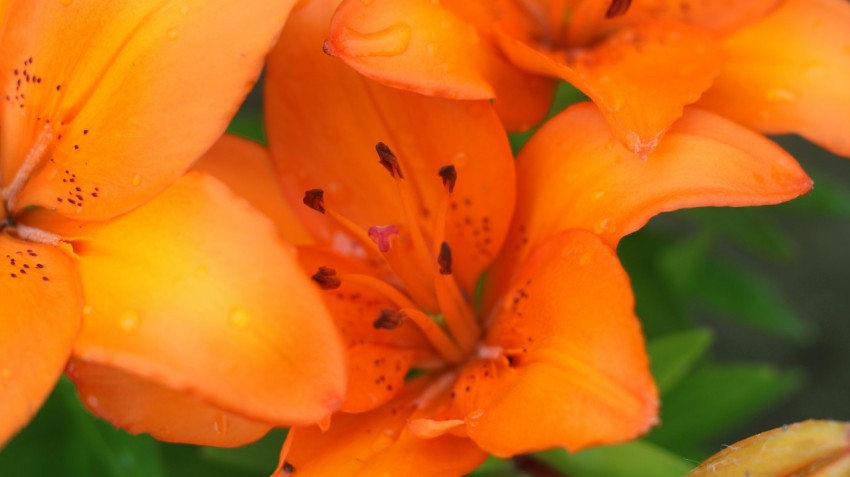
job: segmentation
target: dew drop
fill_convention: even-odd
[[[134,186],[136,186],[140,185],[141,181],[141,176],[138,174],[137,174],[133,176],[131,180],[131,184]]]
[[[345,51],[356,57],[389,56],[396,56],[405,52],[409,45],[411,34],[410,26],[404,23],[398,22],[384,29],[369,33],[362,33],[347,27],[343,29],[344,34],[343,38]]]
[[[85,315],[89,315],[92,313],[93,309],[91,305],[87,304],[83,306],[83,314]]]
[[[3,368],[0,372],[0,377],[7,379],[11,378],[12,374],[12,373],[11,369],[7,368]]]
[[[597,223],[594,228],[594,232],[598,235],[600,235],[610,230],[612,225],[610,224],[611,220],[610,218],[604,218]]]
[[[187,5],[182,5],[180,9],[180,14],[184,16],[188,14],[189,10],[189,6]]]
[[[765,91],[764,96],[767,101],[774,103],[789,103],[797,100],[797,95],[793,92],[787,89],[778,87],[773,87],[775,88],[770,88]]]
[[[139,328],[140,320],[139,314],[133,311],[122,314],[119,318],[118,323],[119,328],[125,331],[129,332],[134,331]]]
[[[578,262],[578,264],[583,267],[588,265],[591,263],[592,259],[592,254],[590,253],[584,253],[579,257]]]
[[[97,408],[99,405],[99,399],[94,395],[89,395],[86,397],[86,401],[90,408]]]
[[[250,319],[247,313],[243,310],[239,308],[234,308],[231,312],[229,316],[229,320],[230,324],[236,328],[241,329],[247,328],[250,323]]]
[[[215,433],[223,435],[227,433],[229,428],[229,420],[227,416],[220,413],[215,416],[213,423],[213,429]]]
[[[436,44],[434,43],[430,43],[426,45],[427,54],[428,53],[431,57],[436,56],[437,48],[438,48]]]
[[[174,40],[178,38],[179,34],[178,30],[174,28],[173,28],[169,30],[168,31],[168,38],[172,40]]]
[[[591,201],[593,203],[597,203],[605,194],[605,192],[603,191],[598,191],[592,196]]]

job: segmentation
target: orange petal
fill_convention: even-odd
[[[91,412],[134,434],[146,432],[163,441],[174,442],[190,442],[200,445],[224,447],[233,447],[243,445],[258,439],[271,429],[270,425],[253,422],[238,415],[223,411],[202,401],[195,396],[177,391],[112,367],[95,364],[75,359],[68,364],[67,373],[76,384],[82,401]]]
[[[843,0],[790,0],[765,20],[726,39],[722,45],[727,61],[723,73],[701,101],[701,105],[767,134],[797,133],[838,154],[850,157],[850,139],[846,136],[850,123],[850,90],[845,86],[850,73],[850,3]]]
[[[423,94],[456,99],[495,99],[495,106],[509,130],[526,130],[545,117],[553,95],[554,83],[519,70],[508,63],[498,50],[489,32],[436,2],[421,0],[376,0],[368,2],[357,0],[344,0],[334,14],[325,47],[328,53],[341,59],[360,73],[386,85]]]
[[[346,235],[320,214],[301,205],[304,190],[321,188],[326,190],[325,204],[353,221],[364,231],[371,225],[404,224],[406,220],[396,186],[387,171],[379,165],[374,146],[380,141],[385,142],[398,158],[405,178],[417,199],[413,214],[426,232],[434,235],[435,221],[445,190],[437,173],[442,166],[454,163],[458,174],[457,185],[452,196],[455,207],[449,210],[445,237],[457,256],[455,268],[459,281],[469,290],[501,246],[514,200],[514,167],[505,133],[490,106],[484,101],[452,101],[391,89],[364,78],[337,61],[324,55],[313,46],[325,37],[333,1],[322,0],[309,3],[294,11],[278,45],[270,57],[266,94],[270,148],[281,172],[285,191],[293,204],[298,204],[296,212],[320,240],[338,245]]]
[[[4,180],[13,178],[41,134],[48,134],[47,146],[35,159],[35,172],[15,202],[18,211],[32,204],[55,209],[65,216],[89,219],[109,218],[138,206],[169,185],[221,135],[237,107],[255,81],[266,55],[292,6],[293,0],[254,1],[248,9],[243,3],[190,0],[179,2],[51,2],[40,4],[19,0],[10,4],[0,38],[0,82],[11,99],[2,103],[0,141]]]
[[[382,407],[368,413],[351,415],[343,414],[336,415],[329,431],[323,433],[314,427],[291,430],[281,454],[280,463],[274,477],[294,476],[350,476],[413,475],[425,477],[440,477],[466,474],[474,469],[487,457],[472,441],[464,438],[448,435],[427,439],[418,438],[405,428],[406,422],[417,409],[416,399],[429,381],[419,380],[407,386],[404,393]]]
[[[598,110],[591,103],[583,103],[570,108],[548,122],[527,144],[518,158],[518,182],[520,186],[515,222],[499,263],[501,267],[492,293],[510,277],[505,271],[517,265],[542,242],[560,230],[578,228],[593,231],[614,247],[623,236],[641,228],[653,215],[682,208],[705,206],[746,206],[774,204],[789,200],[810,191],[812,183],[794,159],[780,148],[760,135],[713,114],[690,108],[683,118],[674,125],[654,152],[643,162],[611,137],[610,130]]]
[[[300,269],[292,249],[278,240],[273,224],[213,178],[199,173],[189,173],[151,202],[115,220],[101,223],[54,222],[54,230],[74,233],[74,250],[80,257],[80,269],[87,300],[85,325],[75,347],[75,357],[92,363],[114,367],[193,396],[216,407],[255,420],[278,425],[312,423],[338,408],[344,395],[345,373],[342,343],[320,296]]]
[[[589,50],[558,52],[549,52],[503,34],[499,37],[504,51],[513,62],[536,73],[560,77],[585,93],[598,105],[619,139],[631,150],[642,155],[651,152],[669,126],[681,116],[685,105],[695,102],[710,85],[722,67],[721,58],[712,38],[699,30],[682,24],[667,22],[649,22],[618,32]]]
[[[25,242],[0,232],[0,395],[3,403],[0,407],[0,447],[28,422],[49,394],[63,369],[80,326],[82,315],[82,301],[79,280],[71,259],[56,247]]]
[[[652,20],[673,20],[691,25],[716,35],[726,34],[759,20],[783,3],[783,0],[751,0],[744,2],[731,2],[727,0],[702,0],[698,2],[684,2],[680,0],[633,0],[625,14],[612,18],[606,18],[606,12],[612,3],[592,0],[579,1],[571,13],[564,40],[571,45],[585,45],[604,37],[614,31],[636,24]]]
[[[276,175],[275,169],[267,149],[249,140],[231,135],[224,135],[192,166],[192,170],[208,174],[223,182],[235,193],[248,201],[259,211],[274,221],[282,237],[290,243],[299,244],[311,244],[314,240],[295,215],[290,205],[285,199]]]
[[[525,264],[495,312],[495,321],[486,338],[486,346],[494,356],[475,361],[459,372],[453,393],[455,404],[466,416],[468,436],[487,451],[501,457],[558,447],[575,451],[589,446],[619,442],[637,437],[655,423],[658,410],[657,391],[650,374],[639,322],[634,314],[634,302],[628,278],[613,250],[591,233],[574,229],[552,237]]]

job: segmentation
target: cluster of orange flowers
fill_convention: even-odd
[[[684,0],[295,0],[126,2],[89,0],[11,1],[0,3],[3,21],[0,31],[0,192],[0,446],[28,422],[64,371],[91,412],[127,430],[169,441],[233,447],[255,440],[274,427],[291,427],[277,470],[282,475],[462,475],[491,455],[506,457],[556,447],[574,450],[637,438],[657,422],[659,406],[628,279],[615,254],[617,242],[659,213],[685,207],[777,204],[808,192],[812,183],[793,158],[761,134],[793,132],[849,157],[850,90],[840,79],[850,78],[850,4],[843,0],[688,1]],[[260,72],[268,54],[265,96],[268,149],[221,133]],[[568,81],[591,98],[547,119],[515,158],[505,132],[530,128],[545,118],[558,78]]]

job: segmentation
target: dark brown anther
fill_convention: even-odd
[[[398,162],[397,158],[386,144],[380,141],[376,146],[376,151],[378,154],[380,160],[380,164],[387,169],[394,178],[404,178]]]
[[[452,257],[451,250],[447,242],[442,242],[437,262],[439,266],[439,270],[440,274],[446,275],[452,273]]]
[[[323,193],[323,189],[313,189],[306,191],[303,199],[303,203],[312,209],[317,211],[323,214],[325,213]]]
[[[611,4],[606,12],[605,17],[607,19],[614,18],[625,14],[628,10],[631,4],[631,0],[612,0]]]
[[[457,173],[456,168],[452,165],[447,165],[440,168],[438,174],[442,179],[443,184],[446,188],[450,194],[452,193],[456,183],[457,179]]]
[[[340,287],[341,281],[337,274],[336,270],[330,267],[320,266],[315,274],[311,277],[315,282],[319,284],[320,288],[324,290],[332,290]]]
[[[283,472],[287,475],[293,475],[295,472],[295,468],[292,464],[288,462],[284,462],[283,466],[282,467]]]
[[[378,318],[373,323],[373,327],[377,329],[394,330],[401,324],[403,316],[395,310],[391,309],[382,309]]]

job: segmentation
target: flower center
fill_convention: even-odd
[[[381,164],[389,173],[395,184],[398,198],[404,209],[404,219],[399,223],[371,225],[367,230],[337,212],[325,202],[324,191],[320,189],[306,191],[303,201],[305,205],[325,215],[348,233],[373,255],[382,259],[396,277],[388,279],[358,274],[337,274],[332,267],[321,267],[312,278],[324,289],[334,289],[349,281],[372,289],[393,303],[396,308],[382,310],[373,324],[376,328],[391,330],[406,320],[416,325],[428,339],[435,350],[443,359],[451,363],[458,363],[474,353],[481,333],[480,325],[468,301],[454,277],[451,245],[444,240],[447,215],[451,196],[458,176],[454,166],[445,166],[438,171],[444,191],[433,223],[426,224],[417,216],[418,205],[412,185],[407,182],[397,158],[385,143],[378,143],[376,150]]]

